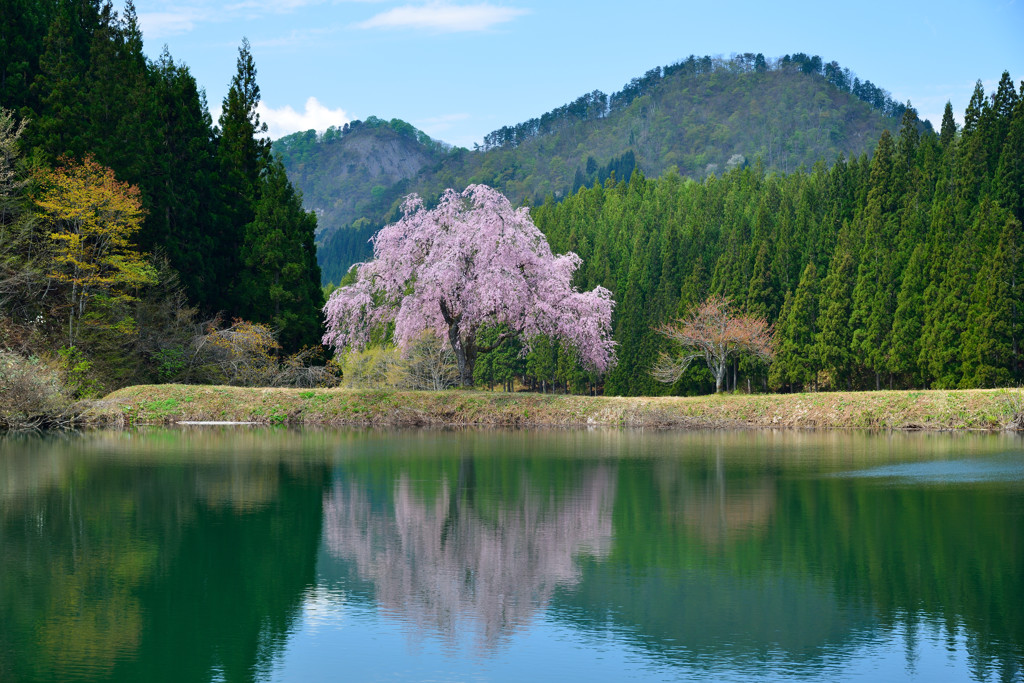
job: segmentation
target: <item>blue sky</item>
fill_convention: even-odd
[[[155,58],[166,43],[173,57],[189,66],[216,112],[227,90],[243,35],[251,42],[263,99],[263,118],[270,124],[272,137],[310,128],[321,129],[366,116],[398,117],[447,142],[469,146],[497,127],[529,119],[597,88],[609,94],[648,69],[677,61],[690,54],[727,56],[739,52],[763,52],[768,58],[801,51],[835,61],[913,105],[937,125],[947,99],[959,118],[979,77],[990,92],[1005,69],[1018,85],[1024,75],[1024,0],[913,3],[868,1],[856,3],[703,2],[516,0],[233,0],[221,3],[203,0],[135,0],[149,55]]]

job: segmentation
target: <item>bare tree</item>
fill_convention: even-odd
[[[662,351],[651,372],[658,381],[672,383],[678,380],[694,359],[703,358],[715,378],[717,392],[721,392],[727,369],[733,357],[745,353],[770,361],[774,354],[772,339],[773,330],[764,317],[733,314],[730,308],[730,299],[718,295],[712,295],[695,310],[673,323],[661,326],[658,331],[680,347],[680,352],[671,354]]]
[[[455,354],[446,342],[431,331],[427,330],[410,343],[402,363],[404,378],[403,384],[409,388],[439,391],[455,386],[460,380]]]
[[[331,367],[313,364],[318,360],[318,349],[305,348],[290,356],[280,357],[280,346],[273,330],[265,324],[236,319],[230,326],[221,328],[221,319],[216,318],[203,325],[206,333],[197,333],[192,340],[192,346],[182,372],[182,380],[188,383],[221,383],[239,386],[263,386],[309,388],[337,386],[338,377]]]

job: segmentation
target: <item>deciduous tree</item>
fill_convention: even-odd
[[[42,189],[37,201],[38,206],[50,222],[50,236],[55,252],[51,277],[70,285],[68,324],[68,342],[73,346],[80,330],[81,322],[92,299],[101,295],[113,299],[131,300],[137,288],[156,282],[156,272],[132,243],[132,238],[140,228],[144,213],[137,188],[117,180],[112,170],[87,157],[82,163],[67,163],[54,171],[45,173],[39,178]]]
[[[571,344],[583,363],[603,372],[615,362],[611,328],[612,296],[603,286],[581,294],[570,282],[581,261],[573,252],[554,256],[543,234],[534,225],[526,208],[514,209],[502,194],[484,185],[470,185],[462,194],[448,189],[435,209],[428,210],[415,194],[406,199],[403,219],[382,229],[374,239],[374,260],[359,266],[356,282],[335,291],[325,307],[327,330],[323,342],[337,348],[365,346],[375,328],[394,323],[394,340],[403,351],[426,329],[448,339],[455,353],[462,385],[471,385],[476,355],[487,350],[478,344],[477,334],[484,325],[507,325],[508,333],[497,336],[496,345],[514,333],[526,342],[542,333]]]
[[[726,373],[734,357],[746,353],[769,361],[774,355],[772,336],[772,328],[763,317],[735,314],[731,309],[731,300],[719,295],[712,295],[687,316],[678,320],[674,323],[661,326],[658,331],[681,348],[676,354],[662,352],[652,371],[655,378],[662,382],[673,384],[681,377],[694,359],[703,358],[715,378],[717,392],[721,392]]]

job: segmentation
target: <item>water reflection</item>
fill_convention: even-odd
[[[668,660],[704,668],[720,667],[726,660],[760,675],[784,662],[803,674],[822,676],[829,661],[854,659],[857,653],[900,637],[910,674],[924,633],[947,642],[950,652],[965,651],[976,680],[1016,680],[1021,676],[1024,646],[1024,535],[1022,493],[1017,477],[926,486],[916,482],[810,475],[799,468],[768,464],[757,458],[720,467],[725,455],[712,449],[701,456],[656,461],[649,467],[620,468],[616,506],[614,549],[606,562],[588,567],[576,590],[559,594],[553,604],[563,617],[580,627],[603,632],[610,621],[622,636]],[[1022,459],[1019,451],[995,459]]]
[[[435,631],[453,645],[459,640],[459,628],[473,628],[479,648],[494,649],[505,635],[529,623],[532,617],[547,605],[556,586],[571,586],[579,580],[578,555],[605,558],[611,545],[615,474],[613,466],[602,464],[584,467],[574,482],[565,482],[565,488],[541,487],[531,482],[522,471],[510,475],[519,478],[517,498],[500,498],[477,504],[477,467],[472,456],[460,457],[454,482],[443,475],[435,495],[416,492],[407,471],[396,476],[388,505],[374,506],[368,488],[359,480],[339,476],[325,502],[324,537],[331,556],[353,562],[359,578],[373,582],[377,604],[419,628]]]
[[[1020,681],[1024,667],[1024,493],[1020,441],[1002,437],[772,433],[502,432],[304,432],[253,430],[156,431],[145,433],[100,433],[70,438],[0,439],[0,681],[98,680],[237,681],[332,679],[340,671],[372,677],[497,678],[548,677],[571,661],[561,677],[620,678],[961,678]]]
[[[273,660],[280,655],[300,604],[304,588],[313,581],[320,526],[320,502],[330,469],[324,463],[304,465],[223,452],[214,463],[181,456],[188,442],[142,442],[103,437],[24,440],[15,454],[5,442],[0,495],[0,681],[110,680],[115,681],[209,681],[213,670],[232,682],[265,679]]]

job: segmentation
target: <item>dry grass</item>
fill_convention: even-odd
[[[232,421],[296,425],[457,426],[585,426],[596,425],[659,428],[772,427],[955,430],[990,430],[1014,428],[1022,424],[1022,396],[1020,390],[838,392],[783,395],[725,395],[681,398],[669,397],[647,398],[597,397],[457,391],[434,392],[381,390],[246,388],[219,386],[157,385],[128,387],[115,392],[100,401],[85,415],[92,424],[112,426],[173,423],[183,421]]]

